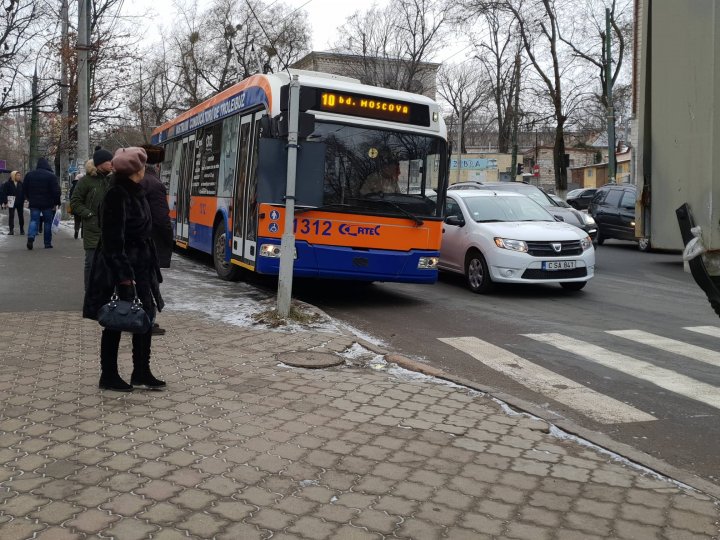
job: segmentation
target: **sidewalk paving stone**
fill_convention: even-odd
[[[309,351],[342,352],[354,344],[351,338],[318,331],[293,332],[226,325],[197,313],[167,311],[161,316],[168,333],[153,340],[153,370],[169,384],[164,392],[105,393],[97,388],[99,327],[71,312],[8,313],[22,333],[0,331],[3,348],[14,353],[0,357],[0,539],[84,539],[100,535],[120,540],[222,539],[458,539],[720,538],[720,511],[717,501],[577,443],[550,435],[547,423],[521,415],[509,415],[488,398],[473,391],[427,378],[370,368],[355,357],[342,366],[321,370],[295,369],[277,362],[276,354]],[[128,375],[132,365],[128,336],[121,343],[120,373]]]

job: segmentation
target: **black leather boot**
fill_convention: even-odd
[[[152,374],[149,364],[151,352],[151,346],[152,330],[144,334],[133,334],[133,363],[134,367],[131,379],[131,383],[136,386],[142,386],[149,389],[160,389],[166,387],[166,382],[158,379]]]
[[[117,366],[117,357],[121,333],[105,329],[102,333],[100,357],[101,357],[101,375],[99,383],[99,388],[109,390],[124,392],[129,392],[133,390],[133,386],[129,384],[120,377]]]

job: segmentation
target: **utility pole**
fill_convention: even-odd
[[[459,109],[459,125],[458,132],[459,130],[458,139],[458,155],[457,170],[457,174],[456,183],[461,181],[462,154],[463,127],[463,107],[461,102]]]
[[[607,113],[608,129],[607,127],[608,139],[608,183],[614,183],[616,179],[615,132],[615,123],[612,90],[613,92],[611,49],[611,30],[610,9],[606,7],[606,57],[605,70],[608,104]]]
[[[62,37],[61,44],[61,70],[60,91],[62,112],[61,113],[60,154],[60,166],[61,184],[68,181],[69,155],[70,140],[69,135],[69,111],[68,72],[69,38],[69,25],[68,4],[68,0],[61,0]]]
[[[516,179],[517,175],[517,164],[518,142],[518,124],[519,116],[518,111],[519,105],[520,83],[520,55],[518,51],[515,58],[515,91],[513,111],[512,147],[511,170],[511,178]]]
[[[278,315],[285,319],[289,314],[291,304],[295,245],[294,224],[296,172],[298,141],[298,128],[300,83],[297,75],[293,75],[289,85],[289,103],[288,112],[289,116],[288,133],[288,154],[286,186],[284,227],[281,242],[281,246],[277,306]]]
[[[78,29],[77,49],[78,53],[78,122],[77,126],[78,134],[78,139],[76,157],[76,163],[83,164],[89,159],[89,95],[88,72],[89,33],[88,14],[89,0],[79,0]]]
[[[31,86],[32,99],[31,110],[30,132],[29,155],[29,161],[27,171],[33,170],[36,166],[38,158],[38,140],[39,136],[38,129],[39,120],[38,101],[38,86],[37,63],[36,63]]]

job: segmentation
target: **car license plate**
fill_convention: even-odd
[[[546,261],[542,262],[542,269],[551,271],[556,270],[570,270],[576,268],[576,261]]]

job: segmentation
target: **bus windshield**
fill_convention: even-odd
[[[416,216],[427,217],[439,215],[437,211],[437,191],[442,184],[445,141],[437,137],[371,128],[322,122],[317,121],[312,134],[306,139],[310,142],[322,142],[325,146],[324,182],[323,205],[343,207],[350,211],[355,210],[394,215],[411,213]]]

